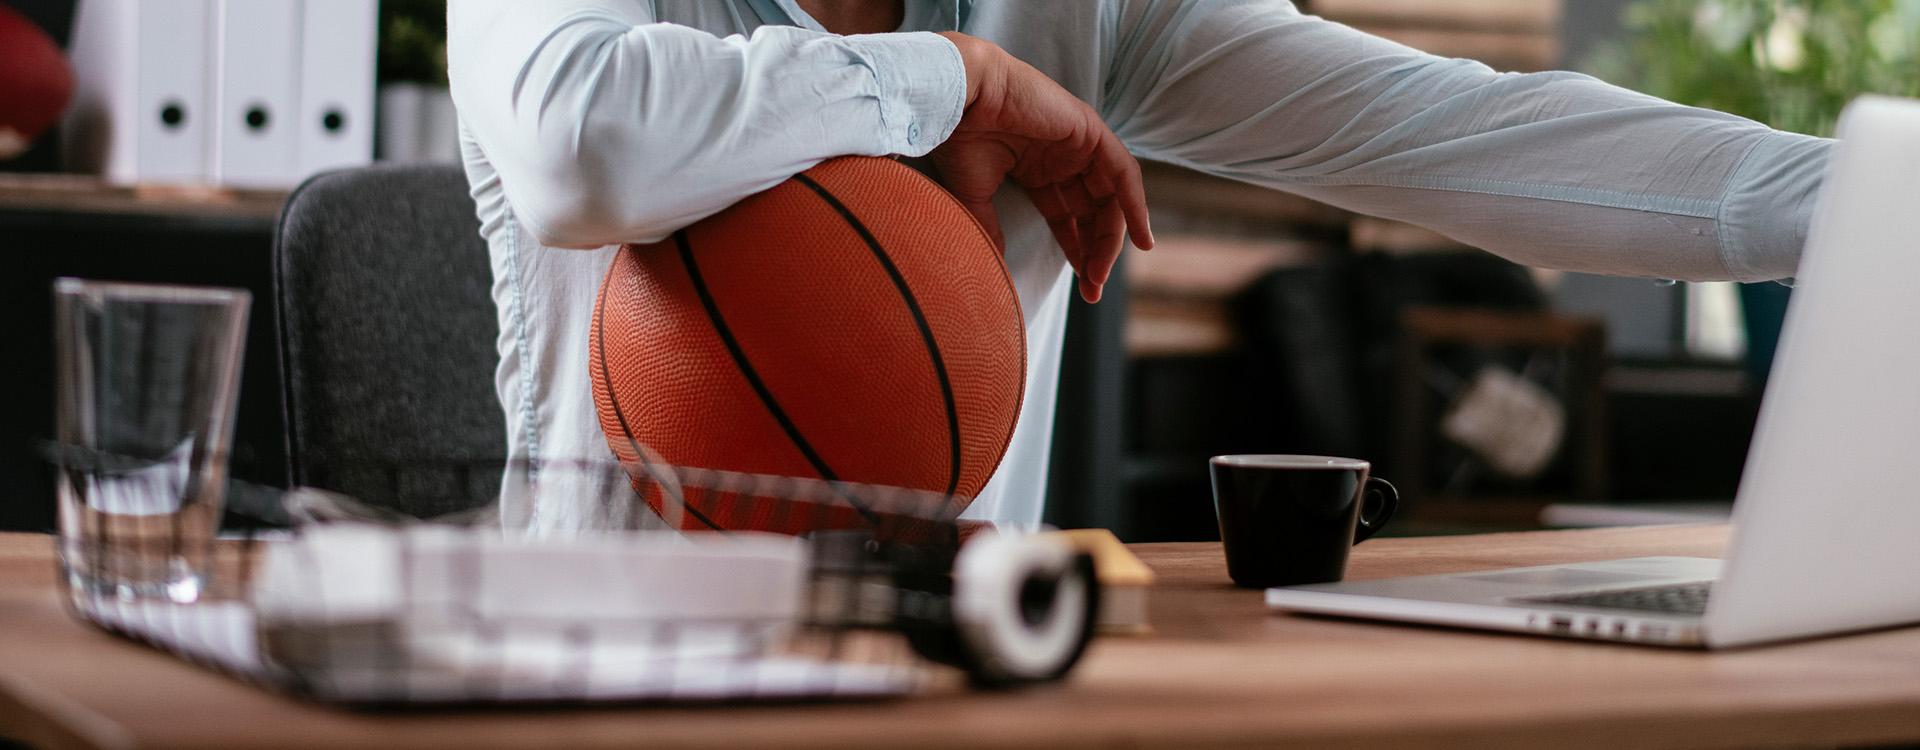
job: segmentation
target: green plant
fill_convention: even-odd
[[[1840,110],[1857,94],[1876,93],[1920,97],[1920,0],[1640,0],[1629,6],[1623,18],[1627,33],[1620,41],[1602,48],[1584,67],[1603,79],[1673,101],[1720,110],[1752,118],[1781,129],[1817,135],[1831,135]]]
[[[383,0],[380,4],[380,27],[378,77],[381,82],[410,82],[443,86],[447,85],[446,30],[446,0]]]

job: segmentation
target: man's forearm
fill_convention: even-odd
[[[1273,4],[1196,0],[1165,16],[1142,15],[1144,27],[1126,35],[1147,41],[1125,53],[1118,75],[1159,76],[1152,85],[1112,102],[1108,116],[1127,143],[1147,155],[1308,196],[1357,211],[1409,221],[1530,265],[1601,273],[1668,278],[1762,280],[1792,275],[1830,141],[1785,134],[1737,117],[1667,103],[1572,73],[1499,74],[1471,61],[1438,58]]]
[[[752,38],[718,37],[690,28],[654,22],[642,5],[567,1],[468,0],[451,7],[449,40],[450,76],[461,119],[499,173],[516,216],[546,245],[573,247],[654,241],[834,155],[922,155],[946,138],[965,108],[965,72],[954,44],[928,33],[843,37],[786,27],[761,28]]]

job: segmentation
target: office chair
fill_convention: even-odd
[[[491,269],[465,178],[456,166],[409,165],[362,168],[317,174],[294,191],[281,213],[274,249],[274,301],[279,333],[289,478],[295,484],[335,490],[372,505],[422,518],[483,506],[496,500],[505,451],[504,420],[493,386],[498,328],[490,295]]]

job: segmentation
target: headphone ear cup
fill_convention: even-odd
[[[962,547],[954,561],[952,615],[959,660],[976,685],[1006,687],[1060,679],[1076,664],[1091,640],[1096,624],[1100,592],[1092,558],[1059,541],[1034,536],[979,534]]]

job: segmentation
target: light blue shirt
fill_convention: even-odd
[[[834,155],[924,155],[949,136],[962,114],[966,80],[958,51],[933,31],[957,29],[999,44],[1093,106],[1136,154],[1431,228],[1522,263],[1577,271],[1691,280],[1783,278],[1794,272],[1831,141],[1778,132],[1742,118],[1663,102],[1572,73],[1499,74],[1476,62],[1436,57],[1301,13],[1282,0],[1090,0],[982,2],[910,0],[900,33],[844,37],[828,34],[791,0],[451,0],[449,62],[467,169],[492,257],[501,327],[498,391],[508,417],[510,458],[501,516],[509,528],[556,531],[629,523],[623,511],[579,500],[597,494],[529,475],[526,462],[608,458],[591,399],[585,352],[595,291],[615,245],[654,241]],[[1027,318],[1029,374],[1021,420],[1001,468],[967,512],[969,517],[1030,524],[1040,519],[1071,272],[1038,214],[1014,188],[995,197],[1008,241],[1007,260]]]

